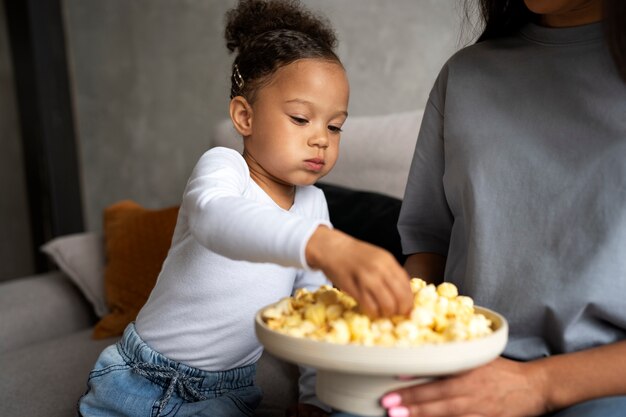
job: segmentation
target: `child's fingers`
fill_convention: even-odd
[[[341,290],[354,298],[358,302],[360,301],[361,297],[360,291],[358,286],[352,278],[348,276],[341,276],[335,275],[333,276],[329,276],[329,279]]]
[[[371,297],[376,304],[379,314],[386,317],[394,315],[403,315],[408,313],[412,307],[413,300],[408,275],[392,255],[379,247],[369,246],[370,251],[369,255],[362,264],[363,268],[358,271],[358,286],[362,289],[369,291]]]
[[[395,299],[397,307],[397,314],[405,315],[409,313],[413,307],[413,297],[410,285],[410,279],[406,271],[401,266],[392,271],[392,276],[385,281]]]
[[[318,267],[324,271],[329,279],[342,290],[356,299],[360,305],[363,312],[372,317],[387,316],[399,314],[408,314],[412,306],[412,299],[408,275],[389,252],[379,247],[351,237],[335,230],[321,228],[311,237],[311,266]]]
[[[390,291],[390,287],[383,281],[379,281],[375,287],[371,288],[369,292],[372,296],[377,305],[377,309],[380,315],[384,317],[388,317],[397,314],[397,310],[398,304],[395,295]],[[378,315],[373,317],[379,317]]]
[[[342,279],[341,284],[337,286],[344,292],[353,297],[359,305],[362,312],[371,317],[377,317],[380,315],[378,303],[369,290],[364,286],[358,275],[347,279]]]
[[[375,278],[370,280],[371,290],[375,295],[381,311],[386,316],[408,314],[413,306],[412,294],[409,277],[405,270],[401,267],[393,256],[385,251],[381,251],[375,265],[372,265],[372,271],[375,271]]]
[[[362,310],[365,314],[371,317],[380,317],[381,312],[379,308],[379,304],[376,299],[368,290],[362,290],[357,300]]]

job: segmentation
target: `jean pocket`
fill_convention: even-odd
[[[128,370],[130,367],[119,353],[116,345],[110,345],[102,351],[89,375],[89,381],[117,370]]]

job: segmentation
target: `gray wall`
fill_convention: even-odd
[[[0,281],[29,274],[34,270],[31,246],[26,190],[15,93],[13,82],[12,66],[8,41],[6,18],[4,8],[0,6]]]
[[[223,14],[234,4],[232,0],[63,0],[68,55],[79,144],[86,225],[89,230],[101,230],[102,209],[120,199],[132,199],[147,207],[155,208],[178,204],[187,178],[197,159],[209,144],[213,126],[227,116],[229,68],[233,57],[227,54],[223,39]],[[447,58],[464,43],[460,34],[462,15],[460,0],[303,0],[306,5],[327,15],[337,30],[340,41],[338,52],[347,69],[351,84],[350,114],[355,115],[385,114],[422,107],[436,75]],[[31,263],[24,186],[13,89],[6,41],[4,16],[0,16],[0,191],[2,195],[0,210],[0,278],[29,272]]]
[[[235,2],[222,0],[65,0],[66,20],[83,170],[84,197],[88,229],[97,230],[101,227],[101,214],[104,207],[118,200],[130,198],[150,208],[178,204],[187,178],[197,159],[207,147],[213,126],[227,115],[229,67],[233,58],[227,54],[223,39],[223,14]],[[417,108],[423,105],[439,68],[451,53],[459,47],[460,11],[456,0],[309,0],[305,4],[326,14],[334,24],[340,37],[339,54],[348,70],[352,89],[350,112],[355,115],[382,114]]]

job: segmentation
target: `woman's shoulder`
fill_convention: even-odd
[[[461,48],[448,58],[442,67],[435,82],[434,90],[444,95],[448,84],[451,82],[457,81],[462,83],[473,79],[478,75],[490,72],[494,69],[505,67],[513,62],[519,61],[524,62],[523,58],[520,54],[526,56],[530,52],[526,50],[526,46],[519,36],[484,41],[479,43],[475,43]]]
[[[520,36],[513,36],[504,38],[488,40],[477,43],[470,44],[463,47],[450,56],[444,65],[444,68],[449,68],[462,70],[471,67],[475,66],[485,59],[489,60],[498,58],[517,50],[525,44]]]

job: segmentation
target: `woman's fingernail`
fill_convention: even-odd
[[[409,417],[409,412],[408,408],[400,406],[401,407],[394,407],[387,410],[387,412],[389,417]]]
[[[382,407],[387,408],[389,408],[397,406],[401,404],[401,398],[399,394],[395,393],[391,393],[386,395],[381,399],[381,403]]]

